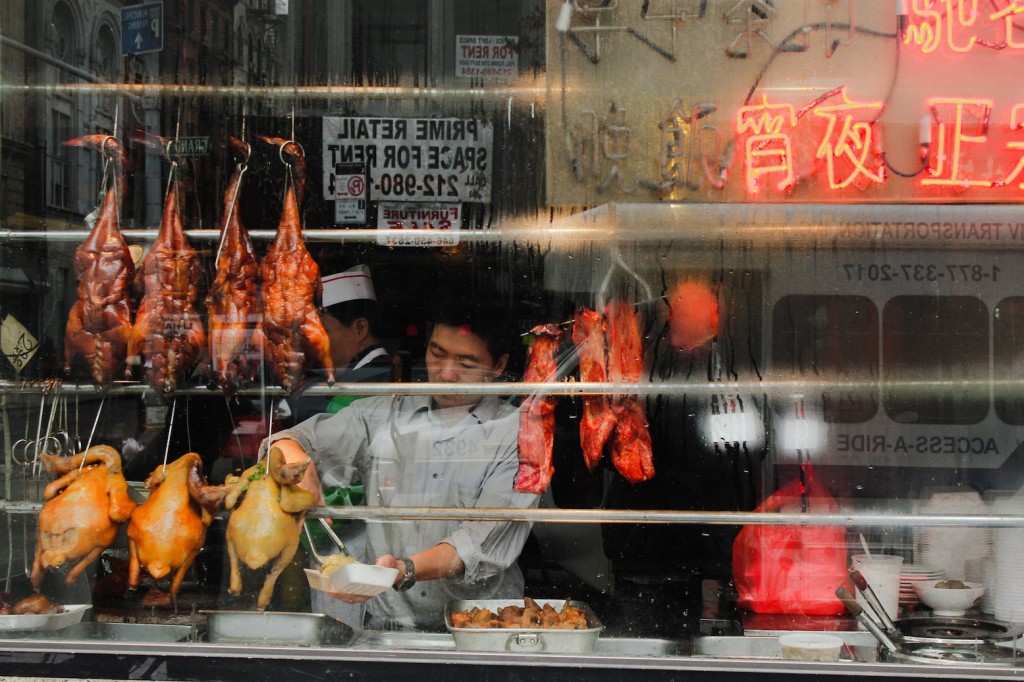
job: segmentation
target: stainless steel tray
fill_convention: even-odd
[[[313,613],[240,611],[212,611],[199,611],[206,616],[206,640],[213,643],[244,643],[281,644],[308,646],[344,646],[350,643],[354,633],[349,626],[323,614]]]
[[[592,609],[584,602],[570,601],[571,606],[583,610],[587,617],[588,629],[568,630],[537,628],[460,628],[452,626],[451,613],[471,609],[475,607],[488,609],[495,613],[501,608],[509,605],[524,607],[524,600],[497,599],[493,600],[467,600],[448,602],[445,614],[446,626],[453,636],[457,650],[487,652],[511,652],[569,654],[592,653],[595,649],[600,634],[604,627]],[[535,602],[542,607],[548,604],[560,611],[566,600],[545,600],[539,599]]]

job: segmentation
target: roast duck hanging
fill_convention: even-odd
[[[34,588],[39,591],[46,571],[70,566],[65,578],[66,584],[72,585],[86,568],[113,542],[122,523],[127,521],[136,504],[129,496],[127,484],[122,472],[120,453],[107,445],[98,445],[71,457],[44,454],[40,455],[45,471],[59,477],[44,488],[44,502],[39,514],[36,548],[30,579]]]
[[[206,299],[209,322],[210,353],[215,381],[227,395],[234,393],[235,389],[255,381],[259,373],[262,354],[257,342],[263,333],[254,335],[260,325],[259,281],[260,269],[253,242],[241,220],[239,196],[250,150],[249,144],[229,135],[230,146],[241,159],[225,192],[220,244],[216,265],[216,274]]]
[[[158,580],[171,574],[169,591],[172,600],[176,600],[186,573],[205,544],[207,530],[228,489],[222,486],[209,486],[206,481],[200,456],[194,452],[183,455],[169,464],[158,466],[145,481],[145,487],[150,491],[148,497],[132,511],[127,527],[129,556],[128,587],[132,589],[139,587],[142,568],[153,578]]]
[[[257,598],[257,608],[263,610],[269,605],[278,577],[294,556],[298,547],[304,512],[315,503],[315,495],[298,486],[311,462],[309,458],[298,464],[285,464],[283,453],[277,447],[271,447],[268,456],[258,464],[246,470],[236,479],[230,476],[226,484],[230,489],[224,501],[225,508],[232,510],[227,525],[226,537],[230,566],[229,593],[239,596],[243,587],[241,567],[242,563],[253,571],[266,568],[266,576]]]
[[[328,383],[333,385],[334,377],[329,340],[318,313],[322,290],[319,267],[304,245],[299,212],[305,184],[305,160],[302,148],[296,142],[275,138],[263,138],[266,142],[277,145],[283,158],[287,157],[292,181],[286,183],[282,212],[276,235],[263,260],[261,270],[263,285],[263,342],[270,373],[289,394],[310,368],[318,364],[325,369]]]
[[[199,300],[202,266],[198,253],[190,246],[184,233],[179,206],[179,183],[176,170],[178,164],[172,163],[170,185],[166,196],[160,230],[153,245],[142,261],[137,279],[141,279],[142,298],[128,347],[129,362],[142,360],[147,382],[161,398],[168,398],[197,367],[206,348],[206,334],[196,305]]]
[[[96,221],[87,238],[75,251],[74,268],[78,282],[77,298],[68,316],[64,339],[65,373],[71,373],[73,361],[77,355],[84,360],[94,381],[101,386],[106,386],[124,371],[132,327],[135,268],[131,254],[119,229],[119,208],[124,195],[125,154],[122,146],[114,137],[97,133],[68,141],[67,145],[92,147],[100,150],[110,163],[113,180],[106,192]]]

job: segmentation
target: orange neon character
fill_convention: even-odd
[[[1020,141],[1007,142],[1007,149],[1017,152],[1021,152],[1021,157],[1016,166],[1001,184],[1009,184],[1015,181],[1024,171],[1024,140]],[[1011,132],[1019,132],[1024,131],[1024,104],[1016,104],[1013,108],[1011,113],[1010,128]],[[1018,187],[1024,190],[1024,182],[1021,182]]]
[[[739,135],[751,133],[746,140],[744,158],[747,191],[752,194],[759,193],[761,176],[782,175],[775,185],[776,190],[785,191],[792,187],[795,181],[794,177],[792,151],[792,129],[796,126],[797,118],[793,106],[788,104],[768,105],[767,96],[762,96],[762,102],[757,105],[742,107],[737,114],[737,131]]]
[[[876,150],[873,137],[873,127],[871,122],[857,119],[856,114],[866,112],[872,121],[876,119],[883,106],[881,102],[853,102],[847,96],[846,87],[841,89],[842,103],[831,105],[819,105],[812,110],[814,115],[827,120],[827,128],[817,149],[817,158],[826,160],[829,184],[832,189],[844,189],[862,176],[869,182],[883,183],[884,173],[882,163],[876,156],[874,169],[868,168],[868,157]],[[858,186],[865,187],[863,180]]]
[[[1005,46],[1012,49],[1020,49],[1024,48],[1024,41],[1015,40],[1015,20],[1024,15],[1024,5],[1018,0],[1011,0],[1006,7],[990,16],[990,19],[1000,20],[1004,23],[1005,42]]]
[[[973,35],[963,44],[958,44],[957,37],[959,31],[973,27],[978,19],[978,0],[913,0],[911,10],[911,20],[903,43],[909,45],[917,44],[921,49],[923,54],[933,53],[944,40],[951,51],[960,53],[967,52],[974,47],[978,37]]]
[[[973,186],[990,187],[994,184],[990,181],[972,179],[962,175],[962,159],[965,145],[984,143],[987,139],[988,124],[993,105],[991,100],[975,100],[952,98],[934,98],[929,101],[929,106],[935,113],[952,107],[952,122],[948,124],[938,115],[938,134],[933,137],[931,158],[935,165],[929,169],[930,178],[922,179],[922,185],[937,186],[952,186],[962,188]],[[968,132],[973,128],[975,132]]]

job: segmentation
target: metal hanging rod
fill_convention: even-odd
[[[323,384],[315,385],[294,394],[315,396],[356,395],[362,396],[419,395],[485,395],[498,396],[531,395],[577,396],[588,395],[687,395],[691,396],[750,395],[764,395],[783,398],[812,396],[823,392],[866,391],[899,391],[904,394],[924,396],[947,395],[954,389],[960,395],[987,398],[991,395],[1020,396],[1020,380],[981,379],[973,381],[929,380],[884,382],[877,380],[835,380],[823,378],[815,380],[780,380],[713,382],[667,382],[633,383],[562,381],[529,383],[514,382],[442,383],[433,382],[353,383],[340,382],[330,386]],[[0,393],[46,394],[64,392],[71,394],[98,395],[140,395],[153,391],[148,386],[135,382],[118,382],[104,390],[92,384],[86,384],[0,380]],[[278,397],[288,395],[279,385],[238,389],[238,395]],[[203,386],[179,387],[175,395],[207,396],[220,394],[220,388]]]
[[[949,527],[1024,528],[1024,517],[1012,515],[934,515],[903,513],[853,512],[848,514],[783,512],[779,513],[595,509],[501,508],[325,506],[312,508],[306,513],[308,517],[343,519],[406,520],[443,520],[510,521],[540,523],[631,523],[699,525],[758,525],[769,526],[788,525],[809,526],[827,525],[847,528],[898,525],[912,527]],[[0,513],[17,514],[37,514],[42,507],[42,502],[0,500]],[[226,517],[228,512],[219,512],[219,516]]]
[[[471,100],[492,99],[504,102],[510,99],[535,100],[547,97],[547,85],[540,79],[537,84],[488,88],[475,87],[355,86],[334,85],[316,86],[235,86],[149,83],[141,84],[111,83],[57,83],[45,85],[14,84],[8,83],[0,85],[0,95],[84,95],[95,96],[99,94],[130,95],[134,97],[247,98],[264,101],[271,100],[293,101],[299,98],[315,100],[445,100],[460,99]]]
[[[302,236],[306,242],[315,243],[355,242],[353,243],[388,241],[398,244],[417,239],[450,239],[454,242],[494,242],[515,240],[528,241],[549,240],[557,230],[535,228],[519,230],[471,230],[447,231],[408,229],[383,230],[373,229],[328,229],[305,229]],[[90,233],[85,230],[12,230],[0,229],[0,241],[41,241],[81,243]],[[128,241],[155,241],[160,228],[120,230]],[[199,241],[213,241],[220,238],[220,231],[212,229],[185,230],[186,237]],[[249,235],[255,241],[272,241],[277,234],[275,230],[249,230]],[[573,231],[577,237],[600,239],[604,231],[592,228],[584,231]]]

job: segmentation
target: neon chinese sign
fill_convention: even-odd
[[[918,48],[923,54],[931,54],[943,46],[955,53],[965,53],[979,47],[996,50],[1024,50],[1022,35],[1024,28],[1024,3],[1019,0],[1006,0],[1002,3],[991,1],[992,11],[984,11],[979,0],[913,0],[908,19],[909,23],[903,39],[905,45]]]

